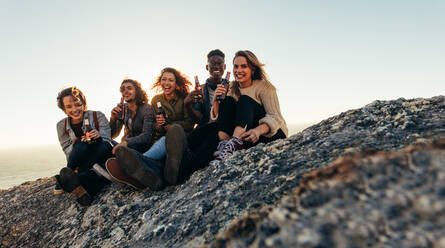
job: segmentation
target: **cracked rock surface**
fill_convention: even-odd
[[[286,139],[236,152],[224,162],[212,162],[208,167],[196,172],[182,185],[168,187],[158,192],[138,191],[113,185],[105,187],[89,208],[79,207],[68,194],[57,196],[52,195],[54,180],[50,178],[29,182],[7,190],[0,191],[0,238],[2,247],[190,247],[209,246],[246,247],[278,247],[299,246],[303,247],[360,246],[392,246],[399,243],[421,247],[425,245],[445,245],[445,239],[439,238],[444,209],[442,184],[437,184],[442,176],[444,163],[443,151],[438,146],[430,145],[431,141],[445,135],[445,97],[439,96],[435,98],[385,101],[375,101],[359,109],[351,110],[325,120]],[[342,161],[349,166],[339,166],[332,176],[322,180],[323,170],[330,170],[334,161]],[[430,149],[412,152],[403,149],[411,144]],[[352,157],[350,165],[343,160]],[[397,162],[378,162],[387,160]]]

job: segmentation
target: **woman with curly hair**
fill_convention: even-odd
[[[218,137],[220,141],[218,145],[216,160],[223,160],[235,151],[253,146],[259,143],[267,143],[277,139],[287,138],[287,128],[286,123],[281,113],[278,98],[276,92],[276,88],[270,83],[264,70],[264,66],[252,52],[247,50],[237,51],[233,60],[233,73],[236,80],[231,83],[226,97],[226,89],[222,86],[218,84],[213,100],[214,104],[211,110],[211,119],[217,120],[218,126]],[[218,95],[221,95],[225,98],[221,101],[216,100]]]
[[[140,152],[144,152],[148,150],[152,144],[152,139],[153,127],[155,120],[152,107],[148,103],[148,97],[138,81],[130,79],[124,79],[120,87],[120,91],[122,95],[122,99],[126,102],[123,104],[119,104],[112,109],[110,121],[111,133],[111,137],[114,138],[118,136],[123,126],[125,126],[124,131],[124,135],[121,140],[113,149],[113,154],[118,146],[127,146]]]
[[[152,190],[158,190],[163,187],[162,171],[164,166],[156,160],[161,160],[165,158],[168,144],[165,141],[165,134],[170,127],[181,126],[186,133],[192,131],[194,123],[188,115],[184,102],[185,97],[188,95],[191,84],[189,80],[179,71],[173,68],[167,67],[162,70],[152,88],[161,93],[153,97],[151,104],[156,115],[156,120],[154,138],[157,140],[150,149],[143,154],[134,150],[124,146],[116,147],[115,152],[116,159],[107,160],[107,167],[108,171],[114,178],[135,188],[140,189],[148,187]],[[166,158],[166,164],[170,161],[175,158]],[[182,150],[176,153],[182,155]]]
[[[161,108],[166,115],[158,114],[156,116],[155,135],[155,139],[159,139],[160,137],[164,136],[169,127],[173,124],[178,124],[182,126],[186,133],[191,131],[194,125],[193,121],[189,117],[184,105],[184,100],[187,95],[192,84],[181,72],[171,67],[167,67],[162,70],[155,83],[153,84],[152,89],[163,93],[154,96],[151,102],[154,112],[158,113]]]

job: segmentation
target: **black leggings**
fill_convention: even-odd
[[[266,113],[264,107],[259,104],[253,99],[246,95],[240,95],[238,102],[232,97],[228,96],[220,103],[219,108],[218,121],[217,119],[218,127],[218,131],[222,131],[226,133],[230,136],[233,135],[234,130],[236,126],[246,127],[246,131],[255,128],[259,125],[259,120],[265,117]],[[247,148],[255,145],[259,143],[268,143],[277,139],[286,138],[284,133],[280,128],[275,135],[271,137],[260,136],[258,141],[254,144],[245,144]]]

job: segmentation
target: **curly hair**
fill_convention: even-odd
[[[120,92],[122,93],[124,89],[123,84],[126,83],[131,83],[135,88],[136,93],[135,97],[136,105],[140,105],[148,103],[148,96],[145,90],[142,88],[141,83],[138,82],[138,81],[131,79],[124,79],[121,84],[120,88]]]
[[[75,86],[74,86],[63,89],[59,92],[57,98],[57,104],[60,109],[64,111],[65,111],[65,107],[63,103],[63,98],[66,96],[72,96],[75,100],[80,101],[81,101],[85,111],[87,110],[87,102],[85,96],[82,91]]]
[[[174,74],[176,82],[175,82],[177,87],[175,90],[176,94],[182,97],[184,97],[189,93],[190,89],[189,89],[192,85],[191,83],[184,74],[180,72],[180,71],[170,67],[165,67],[167,68],[162,69],[160,74],[157,78],[156,82],[153,84],[152,89],[155,89],[157,93],[158,92],[162,92],[161,78],[165,72],[169,72]]]

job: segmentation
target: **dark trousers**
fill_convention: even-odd
[[[78,173],[80,184],[83,186],[90,196],[93,196],[97,194],[105,185],[109,183],[109,181],[102,176],[100,176],[93,170],[92,169],[88,170],[82,171]]]
[[[219,108],[219,113],[217,122],[218,124],[218,130],[226,133],[230,136],[232,136],[236,126],[246,127],[246,131],[255,128],[259,125],[259,120],[266,116],[266,112],[264,107],[259,104],[253,99],[246,95],[241,95],[237,101],[232,97],[228,96],[220,103]],[[268,143],[277,139],[286,138],[285,134],[280,128],[275,135],[271,137],[260,136],[258,141],[254,144],[245,144],[246,148],[253,146],[259,143]]]
[[[107,159],[111,157],[112,153],[111,154],[112,148],[108,142],[102,141],[97,143],[89,144],[85,142],[80,142],[74,145],[72,150],[68,158],[67,168],[68,167],[74,170],[78,169],[80,173],[82,171],[88,170],[96,163],[103,165]]]
[[[209,123],[203,125],[193,130],[189,135],[187,139],[188,143],[188,147],[183,156],[180,177],[184,180],[195,171],[208,165],[213,158],[213,154],[217,147],[219,140],[218,135],[218,131],[224,131],[231,137],[236,126],[240,126],[243,127],[247,125],[247,130],[257,127],[259,124],[259,120],[264,117],[266,113],[263,107],[249,97],[244,95],[239,98],[237,103],[233,97],[226,97],[219,105],[219,115],[217,122]],[[280,138],[287,138],[281,128],[274,136],[269,138],[260,135],[259,141],[254,144],[247,144],[247,148],[261,142],[267,143]]]
[[[73,170],[78,169],[78,174],[80,181],[80,183],[91,196],[96,195],[109,181],[103,177],[98,175],[95,171],[91,170],[92,166],[96,163],[100,164],[103,168],[106,160],[112,156],[112,146],[108,142],[102,141],[97,143],[91,144],[84,142],[80,142],[74,145],[73,149],[68,158],[68,162],[67,166]]]

